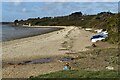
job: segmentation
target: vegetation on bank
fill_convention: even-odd
[[[100,28],[105,29],[109,32],[109,38],[105,40],[108,41],[111,43],[115,44],[119,44],[120,42],[119,37],[120,39],[120,36],[118,32],[119,21],[118,17],[119,17],[117,13],[116,14],[109,12],[102,12],[95,15],[84,15],[80,12],[76,12],[74,13],[73,13],[69,15],[65,16],[51,17],[47,17],[39,18],[41,17],[35,18],[30,18],[26,20],[15,20],[14,23],[16,24],[18,23],[24,25],[22,24],[26,25],[30,25],[28,24],[35,26],[33,25],[48,26],[78,26],[78,27],[80,26],[84,28],[87,28],[88,27],[100,29]]]
[[[92,71],[78,70],[70,70],[68,71],[62,71],[54,72],[47,74],[42,75],[35,77],[31,77],[31,80],[39,80],[41,78],[119,78],[118,71],[113,71],[115,70],[111,71],[107,70],[101,71]]]

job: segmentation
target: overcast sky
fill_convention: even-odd
[[[21,19],[35,18],[38,17],[47,17],[62,16],[71,14],[71,13],[80,11],[84,14],[95,14],[105,11],[110,11],[114,13],[117,13],[118,11],[118,3],[116,2],[3,2],[2,5],[2,21],[14,21],[16,19],[20,20]]]

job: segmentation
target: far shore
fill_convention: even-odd
[[[62,28],[71,27],[69,26],[42,26],[34,25],[34,26],[22,25],[22,27],[31,28],[39,28],[37,27],[44,28]]]

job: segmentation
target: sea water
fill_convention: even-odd
[[[27,27],[29,28],[25,27],[13,27],[13,26],[9,24],[5,24],[1,25],[0,23],[0,36],[1,34],[0,40],[3,41],[7,41],[16,39],[23,38],[27,37],[34,36],[46,33],[57,30],[61,29],[59,28],[49,28],[45,27],[43,28],[39,28],[35,27],[37,28],[33,28]]]

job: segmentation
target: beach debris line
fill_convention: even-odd
[[[54,58],[45,58],[36,60],[28,61],[24,61],[24,63],[29,64],[33,64],[44,63],[48,63],[54,60],[52,59]]]
[[[38,64],[49,63],[55,60],[60,60],[58,61],[64,62],[65,60],[65,62],[74,60],[74,58],[70,57],[65,57],[61,58],[45,58],[33,60],[24,61],[20,62],[14,62],[8,63],[6,64],[13,65],[20,65],[33,64]]]
[[[58,60],[63,62],[64,61],[70,61],[74,60],[74,58],[68,57],[63,57],[65,58],[61,58]]]
[[[19,65],[32,64],[39,64],[40,62],[40,64],[44,63],[48,63],[53,61],[55,59],[53,58],[45,58],[41,59],[31,60],[19,62],[10,62],[6,64],[11,65]]]

